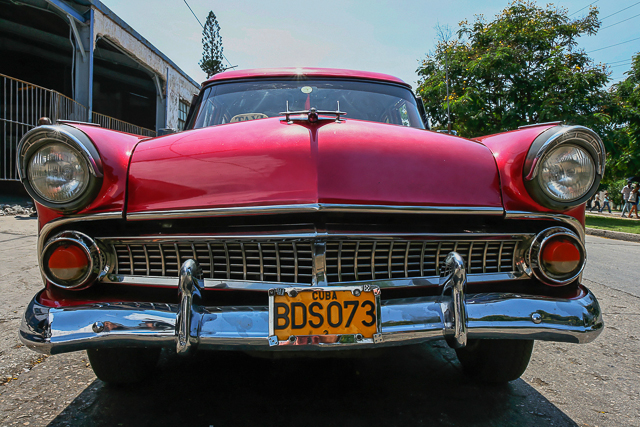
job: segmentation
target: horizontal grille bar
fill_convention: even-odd
[[[204,277],[209,279],[312,284],[314,268],[314,240],[266,241],[240,241],[207,240],[190,242],[143,242],[105,241],[115,255],[115,274],[129,276],[178,277],[180,266],[188,259],[195,259],[202,268]],[[446,256],[452,251],[456,251],[464,258],[468,273],[478,274],[516,271],[519,240],[424,240],[367,239],[363,240],[330,240],[326,242],[326,277],[328,283],[440,276]]]

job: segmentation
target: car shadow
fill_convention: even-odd
[[[223,426],[415,426],[419,425],[438,426],[578,426],[569,417],[521,379],[499,386],[478,385],[463,377],[453,351],[440,341],[421,345],[378,351],[364,355],[351,354],[346,357],[268,359],[235,352],[201,352],[188,359],[164,355],[156,374],[144,384],[125,387],[108,386],[98,380],[94,381],[51,422],[49,426]]]

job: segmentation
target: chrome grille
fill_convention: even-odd
[[[115,253],[115,274],[128,276],[178,277],[180,265],[188,259],[195,259],[202,268],[204,277],[209,279],[311,284],[313,280],[315,240],[271,241],[246,241],[212,240],[186,242],[104,241]],[[439,276],[448,252],[456,251],[464,258],[468,273],[475,274],[507,272],[515,271],[517,249],[520,239],[500,240],[493,239],[477,240],[405,240],[389,239],[331,240],[326,241],[325,259],[327,283],[333,283],[370,280]]]
[[[396,278],[439,276],[448,252],[457,251],[464,259],[469,273],[482,273],[509,272],[515,270],[515,252],[518,241],[397,241],[376,241],[364,240],[356,241],[327,242],[326,256],[328,282],[343,282],[365,280],[378,280]]]
[[[302,242],[291,241],[287,242],[232,242],[212,241],[210,242],[178,243],[142,243],[112,244],[116,257],[115,274],[141,276],[161,276],[178,277],[180,265],[188,259],[195,259],[202,268],[204,277],[214,279],[261,281],[293,283],[312,283],[312,246],[310,241]]]

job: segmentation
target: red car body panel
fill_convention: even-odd
[[[216,82],[226,80],[230,80],[250,78],[291,77],[297,76],[314,77],[349,78],[383,81],[400,84],[409,87],[411,86],[399,78],[389,75],[380,73],[350,70],[322,68],[306,68],[284,67],[281,68],[249,69],[223,72],[215,75],[203,83],[203,86],[211,82]]]
[[[558,211],[550,209],[539,204],[530,196],[525,187],[523,169],[526,156],[531,143],[542,133],[555,125],[551,124],[532,127],[476,138],[475,140],[481,142],[491,150],[496,161],[500,174],[503,202],[505,211],[547,212],[558,213]],[[580,205],[561,213],[577,218],[584,226],[584,206]]]
[[[369,204],[436,206],[469,206],[502,207],[499,178],[491,150],[476,142],[413,128],[354,120],[337,123],[331,120],[318,125],[288,124],[279,117],[210,127],[143,142],[136,148],[131,161],[127,213],[154,210],[186,210],[217,207],[317,203]]]

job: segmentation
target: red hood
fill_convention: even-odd
[[[277,118],[223,125],[185,132],[142,142],[136,148],[131,160],[128,199],[128,213],[148,211],[239,206],[262,206],[288,204],[327,203],[385,205],[486,207],[502,208],[498,173],[494,159],[489,149],[477,142],[412,128],[354,120],[311,127],[286,123]]]

